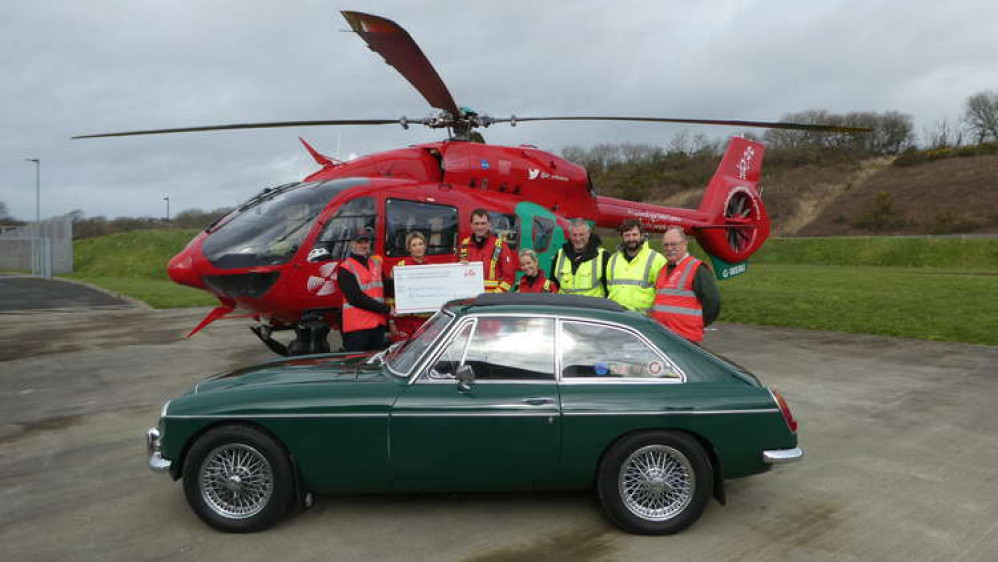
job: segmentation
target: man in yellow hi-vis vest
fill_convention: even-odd
[[[558,281],[561,293],[597,297],[606,297],[606,279],[605,275],[609,254],[604,250],[598,237],[592,234],[590,225],[583,219],[571,219],[569,227],[569,240],[559,250],[553,261],[549,278]]]
[[[612,255],[608,263],[606,276],[609,298],[628,309],[648,313],[654,304],[655,294],[655,283],[660,270],[666,265],[665,257],[651,249],[645,238],[644,226],[637,220],[626,220],[618,229],[622,240],[617,252]]]

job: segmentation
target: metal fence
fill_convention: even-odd
[[[32,223],[17,227],[3,227],[0,231],[0,270],[31,271],[32,274],[48,278],[55,274],[67,274],[73,271],[72,219],[68,217],[57,217],[37,223]]]

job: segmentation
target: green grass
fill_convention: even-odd
[[[928,237],[835,237],[815,238],[777,237],[771,238],[748,260],[754,264],[869,266],[888,266],[922,268],[948,268],[998,271],[998,238]],[[617,236],[607,235],[602,238],[607,250],[615,249],[620,240]],[[706,256],[694,240],[690,238],[690,252],[702,259]],[[661,252],[661,234],[654,234],[650,237],[651,247]]]
[[[957,341],[998,346],[998,274],[991,271],[889,267],[872,267],[753,264],[745,275],[719,283],[723,300],[721,321],[861,333],[933,340]]]
[[[951,268],[998,271],[998,238],[924,237],[840,237],[836,238],[772,238],[749,260],[755,264],[834,265],[851,266],[890,266],[920,268]]]
[[[135,277],[170,281],[165,270],[170,258],[184,248],[189,241],[200,231],[192,229],[180,230],[162,229],[160,230],[140,230],[81,240],[74,243],[74,276],[81,278]]]
[[[85,239],[74,243],[74,273],[65,277],[82,280],[142,301],[156,308],[177,308],[216,305],[219,301],[207,292],[176,284],[170,280],[166,272],[166,266],[170,258],[181,250],[200,231],[196,230],[139,230],[101,237]]]
[[[204,291],[176,284],[170,280],[151,279],[138,277],[115,277],[83,276],[74,274],[65,277],[77,279],[102,287],[111,291],[137,299],[157,309],[211,306],[219,304],[218,299]]]
[[[719,283],[723,300],[721,320],[732,322],[998,345],[998,239],[976,238],[781,238],[771,239],[752,259],[747,274]],[[144,301],[156,308],[168,308],[217,305],[217,300],[210,293],[174,284],[164,270],[169,259],[197,234],[196,230],[142,230],[76,242],[76,272],[71,276]],[[614,248],[617,240],[608,236],[603,239],[608,250]],[[660,250],[660,237],[655,236],[652,246]],[[691,243],[691,249],[702,257],[702,252]]]

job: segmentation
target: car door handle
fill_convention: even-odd
[[[555,403],[555,399],[550,397],[535,397],[531,398],[526,398],[522,400],[523,403],[528,405],[535,406],[549,405]]]

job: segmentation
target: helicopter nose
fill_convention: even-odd
[[[191,255],[186,250],[179,253],[172,258],[168,264],[167,271],[170,278],[176,283],[202,289],[206,288],[199,275],[195,272]]]

